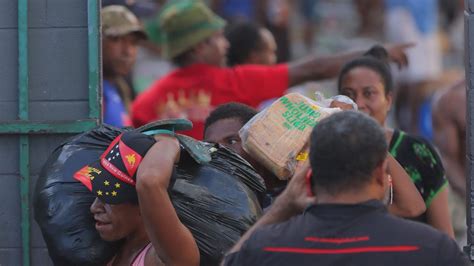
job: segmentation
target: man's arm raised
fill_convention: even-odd
[[[155,137],[157,141],[150,149],[144,157],[138,169],[137,176],[137,183],[136,187],[138,195],[141,214],[143,218],[146,230],[156,252],[162,261],[167,265],[199,265],[199,251],[195,241],[191,233],[180,221],[172,204],[167,191],[175,162],[179,159],[180,149],[179,143],[174,137],[166,136]]]
[[[390,155],[388,155],[388,162],[389,172],[392,177],[393,181],[393,189],[394,193],[393,204],[389,205],[388,208],[389,212],[395,215],[402,217],[409,218],[416,217],[422,214],[426,210],[426,206],[423,199],[421,195],[418,191],[408,175],[401,165]]]
[[[301,167],[291,180],[287,187],[275,201],[267,212],[244,234],[229,252],[230,253],[238,252],[241,248],[243,244],[252,234],[256,230],[261,226],[273,224],[285,221],[296,215],[302,213],[305,208],[312,203],[315,203],[315,197],[311,197],[307,195],[307,188],[305,180],[306,175],[311,174],[308,162],[305,165]]]
[[[363,55],[367,51],[356,51],[347,53],[329,56],[324,56],[320,57],[314,56],[309,57],[293,62],[289,63],[289,85],[291,86],[312,80],[321,80],[336,77],[343,65],[350,60]],[[402,44],[392,44],[384,46],[388,52],[390,60],[396,63],[400,68],[405,66],[409,63],[406,55],[405,50],[413,46],[412,42]]]

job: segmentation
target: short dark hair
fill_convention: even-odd
[[[313,172],[312,180],[313,188],[320,189],[332,195],[336,195],[342,192],[362,188],[370,182],[372,173],[385,159],[387,155],[387,144],[383,130],[375,120],[367,115],[360,112],[352,111],[342,111],[322,120],[313,130],[311,134],[310,147],[310,162]]]
[[[187,64],[188,64],[190,56],[192,49],[188,50],[175,56],[176,57],[171,58],[171,62],[175,65],[179,67],[183,67]]]
[[[384,47],[376,45],[370,49],[362,56],[352,60],[345,64],[342,68],[338,77],[338,90],[341,90],[342,81],[348,72],[355,68],[360,67],[365,67],[370,69],[378,73],[382,80],[384,85],[384,91],[386,95],[393,90],[393,80],[391,72],[388,61],[389,57],[388,53]]]
[[[249,22],[237,22],[226,29],[225,35],[229,43],[229,48],[227,54],[227,65],[232,66],[242,64],[249,58],[250,54],[254,51],[258,51],[262,49],[263,41],[261,34],[261,28],[257,25],[253,23]]]
[[[232,102],[220,105],[210,113],[205,122],[204,133],[208,127],[214,123],[219,120],[232,118],[236,118],[240,120],[244,124],[248,122],[251,118],[255,116],[258,112],[257,110],[247,105],[235,102]]]

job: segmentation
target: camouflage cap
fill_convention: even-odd
[[[163,35],[163,55],[169,59],[173,58],[187,51],[200,42],[211,36],[219,30],[223,29],[226,23],[224,20],[215,14],[202,2],[198,0],[171,0],[163,9],[159,17],[159,26]]]
[[[142,39],[147,39],[147,36],[140,22],[134,14],[125,7],[117,5],[111,5],[105,7],[101,10],[102,32],[104,36],[121,36],[126,35],[130,33],[137,33]]]

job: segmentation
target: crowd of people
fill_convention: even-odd
[[[369,46],[363,49],[323,56],[308,55],[293,62],[284,41],[288,36],[290,1],[225,1],[170,0],[156,2],[159,12],[143,22],[129,9],[112,1],[102,8],[103,122],[118,127],[138,127],[160,119],[185,118],[193,122],[193,128],[182,133],[197,139],[226,146],[246,160],[263,179],[267,190],[258,199],[265,214],[242,237],[223,259],[223,265],[352,265],[468,265],[467,257],[459,249],[466,237],[465,204],[466,193],[465,170],[465,83],[461,81],[433,96],[433,139],[427,139],[408,128],[398,129],[389,123],[390,113],[400,96],[419,97],[418,87],[428,79],[441,75],[437,45],[433,36],[433,14],[426,11],[424,17],[415,16],[420,9],[434,8],[435,1],[419,1],[385,0],[386,35],[394,36],[407,35],[403,43]],[[107,241],[125,240],[110,265],[199,265],[199,249],[190,231],[179,219],[167,192],[174,165],[180,157],[180,144],[174,136],[162,135],[151,137],[136,133],[127,133],[110,146],[125,145],[140,162],[134,169],[122,169],[111,161],[96,172],[93,181],[84,183],[97,197],[91,208],[100,237]],[[358,109],[342,111],[322,120],[313,130],[309,142],[309,163],[303,164],[289,181],[280,180],[256,158],[243,149],[239,130],[256,115],[266,102],[284,95],[290,87],[307,81],[337,80],[337,94],[350,97]],[[135,62],[142,49],[151,57],[168,65],[168,73],[162,73],[142,91],[134,89]],[[304,20],[304,44],[311,48],[314,37],[313,22],[320,21],[317,12],[313,12],[319,1],[297,1]],[[354,1],[363,18],[361,25],[366,33],[374,31],[372,14],[365,8],[371,1]],[[119,195],[102,194],[105,178],[126,191]],[[382,1],[373,1],[373,7],[382,8]],[[123,174],[125,181],[116,179],[116,172]],[[402,28],[396,21],[410,23]],[[417,58],[422,52],[424,59]]]

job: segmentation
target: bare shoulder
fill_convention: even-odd
[[[435,117],[440,116],[448,116],[453,115],[452,119],[457,119],[458,116],[465,113],[466,93],[465,86],[466,88],[465,80],[461,80],[445,89],[441,90],[436,93],[433,102],[433,114]]]

